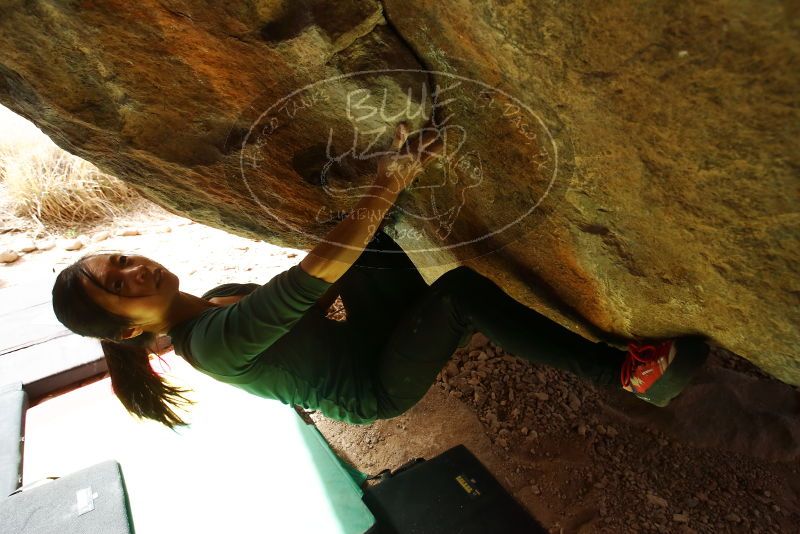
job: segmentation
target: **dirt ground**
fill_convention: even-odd
[[[313,419],[337,453],[367,474],[398,467],[414,457],[430,458],[458,444],[465,444],[496,476],[503,486],[552,532],[799,532],[800,526],[800,391],[767,376],[744,359],[715,347],[708,363],[685,392],[667,408],[655,408],[621,391],[601,390],[569,374],[516,359],[478,333],[467,348],[457,351],[425,398],[404,416],[366,426],[348,425],[311,413]],[[182,290],[197,294],[223,282],[262,282],[299,261],[305,253],[239,238],[172,215],[148,204],[136,212],[110,223],[79,228],[67,235],[39,233],[27,223],[4,214],[0,222],[0,250],[30,248],[31,244],[51,249],[22,252],[16,262],[0,265],[0,286],[51,284],[55,273],[88,251],[117,250],[142,253],[155,259],[180,276]],[[63,247],[81,233],[82,249],[70,251]]]

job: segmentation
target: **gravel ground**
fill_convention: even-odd
[[[520,360],[478,333],[467,348],[457,351],[421,404],[399,418],[363,427],[347,426],[313,413],[313,419],[337,451],[369,474],[398,466],[414,456],[431,457],[463,441],[531,513],[554,532],[797,532],[800,521],[800,417],[800,394],[797,389],[771,378],[745,360],[715,346],[707,364],[684,393],[667,408],[655,408],[626,393],[597,388],[571,374]],[[486,440],[476,442],[472,433],[481,434]]]

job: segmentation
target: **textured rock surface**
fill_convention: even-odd
[[[518,299],[585,336],[663,336],[699,331],[785,381],[800,385],[798,256],[800,139],[797,89],[800,85],[798,18],[790,3],[701,2],[683,6],[645,2],[571,3],[506,1],[497,3],[393,1],[265,1],[226,6],[197,1],[52,3],[0,1],[0,102],[34,121],[60,145],[130,183],[164,207],[226,230],[296,247],[310,247],[357,198],[358,187],[369,182],[374,161],[351,156],[330,162],[325,153],[330,131],[335,154],[346,154],[357,126],[356,151],[387,145],[390,133],[368,134],[391,126],[408,102],[425,110],[410,120],[418,125],[432,106],[439,118],[451,116],[464,161],[484,170],[477,177],[462,166],[440,187],[441,169],[430,172],[399,201],[394,226],[399,240],[432,279],[447,261],[462,261],[490,277]],[[347,95],[367,95],[370,105],[386,97],[385,113],[370,114],[368,105],[347,109]],[[343,73],[395,69],[320,82]],[[439,256],[413,250],[450,245]],[[448,102],[430,96],[437,85],[452,99]],[[333,163],[324,179],[319,175],[326,162]],[[314,83],[286,102],[281,98]],[[408,71],[427,68],[438,75]]]

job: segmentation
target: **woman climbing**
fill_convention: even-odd
[[[320,411],[330,418],[361,424],[402,414],[422,398],[456,348],[465,345],[474,331],[480,331],[510,354],[566,370],[597,384],[621,387],[647,401],[662,406],[678,394],[707,355],[708,347],[701,337],[692,336],[648,342],[632,340],[626,352],[606,344],[591,342],[514,300],[490,280],[465,266],[453,269],[428,286],[402,249],[375,225],[428,162],[441,154],[442,142],[432,128],[410,137],[403,123],[396,128],[391,153],[379,159],[376,182],[351,212],[299,263],[262,284],[223,284],[199,297],[180,291],[178,277],[150,258],[117,254],[93,254],[82,258],[59,273],[53,288],[53,307],[58,320],[77,334],[100,338],[116,396],[131,414],[158,421],[171,428],[186,424],[172,409],[189,403],[181,389],[167,383],[150,367],[149,357],[159,336],[168,335],[177,354],[203,373],[257,395]],[[327,320],[325,313],[335,296],[340,295],[346,309],[346,321]]]

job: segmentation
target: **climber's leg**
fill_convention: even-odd
[[[381,417],[393,417],[413,406],[426,392],[465,334],[480,331],[510,354],[568,371],[599,384],[620,387],[620,367],[627,353],[609,345],[589,341],[516,301],[490,280],[466,267],[459,267],[447,273],[434,282],[415,304],[408,309],[392,333],[377,362],[374,379]]]

